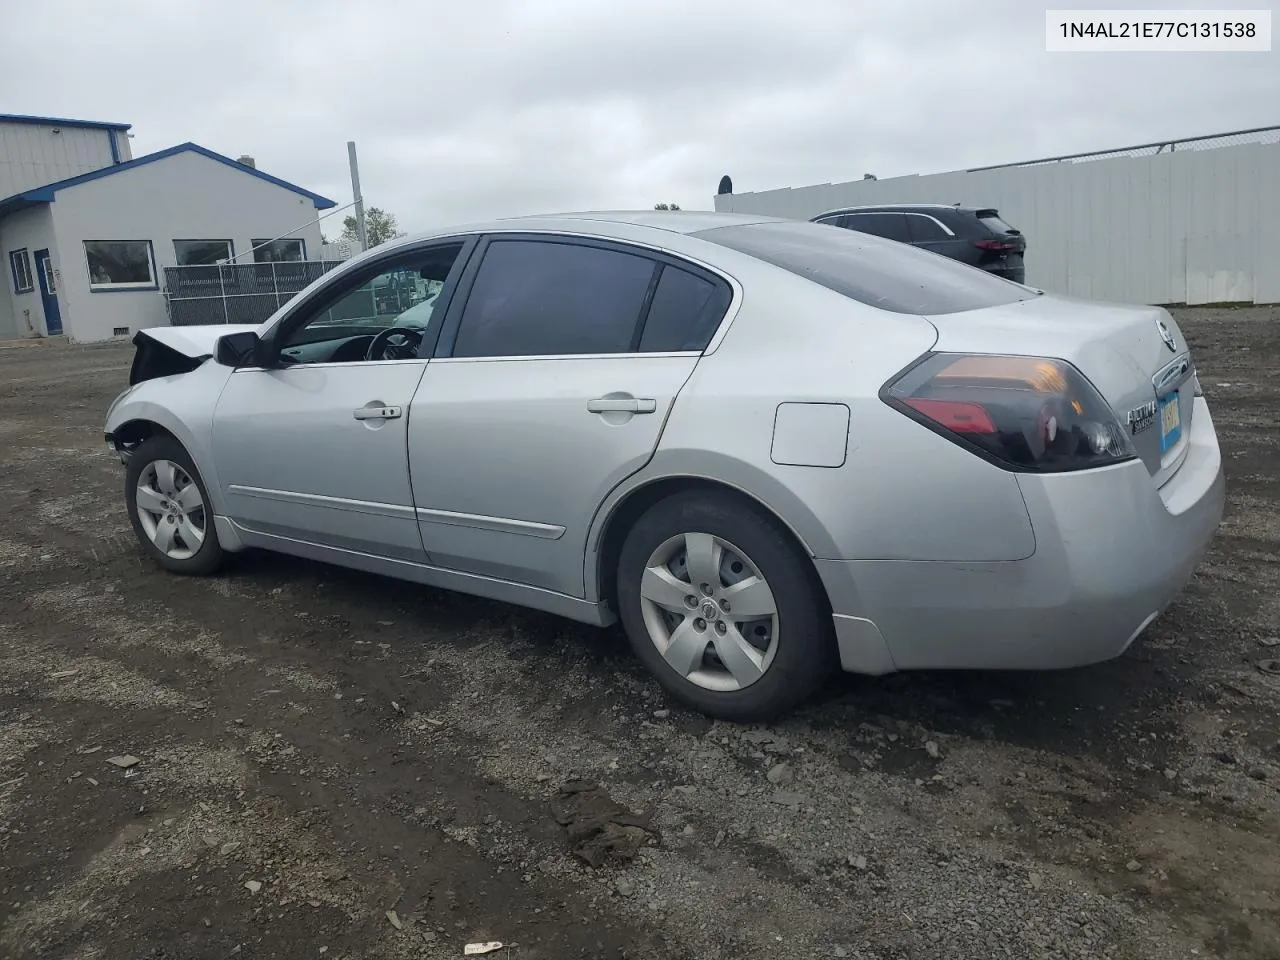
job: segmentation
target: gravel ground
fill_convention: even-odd
[[[143,560],[131,539],[121,500],[121,471],[100,440],[104,407],[124,383],[132,348],[40,345],[0,348],[0,955],[9,958],[423,958],[460,956],[466,941],[502,940],[512,957],[751,958],[1275,958],[1280,955],[1280,679],[1256,669],[1280,631],[1280,308],[1178,311],[1194,349],[1227,458],[1230,505],[1218,540],[1185,594],[1122,659],[1086,670],[1037,674],[926,674],[836,679],[821,700],[777,726],[739,728],[672,707],[630,658],[620,635],[497,604],[295,560],[247,554],[219,579],[167,577]],[[557,814],[559,786],[577,777],[596,781],[622,806],[652,817],[650,843],[631,861],[592,868],[575,857]]]

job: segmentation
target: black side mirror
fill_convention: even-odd
[[[243,331],[224,335],[216,341],[214,357],[218,364],[235,368],[243,366],[255,365],[262,350],[262,342],[255,331]]]

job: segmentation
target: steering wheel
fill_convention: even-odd
[[[394,326],[382,330],[372,339],[365,353],[365,360],[415,359],[417,349],[423,338],[423,331],[415,328]]]

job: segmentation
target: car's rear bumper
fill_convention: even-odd
[[[1179,470],[1158,490],[1141,462],[1069,474],[1018,477],[1036,535],[1035,555],[1013,562],[817,561],[818,568],[832,601],[843,666],[849,670],[872,673],[919,668],[1042,669],[1079,666],[1117,657],[1186,585],[1212,539],[1224,510],[1225,488],[1221,454],[1209,410],[1202,398],[1196,398],[1187,456]]]

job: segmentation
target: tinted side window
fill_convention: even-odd
[[[466,303],[452,354],[457,357],[532,356],[629,352],[656,263],[642,256],[572,243],[530,240],[495,240],[489,244]]]
[[[907,214],[906,217],[913,241],[919,242],[940,241],[949,239],[949,235],[936,220],[929,216],[918,214]]]
[[[728,308],[731,298],[730,288],[722,281],[715,282],[679,268],[665,265],[648,312],[639,348],[643,352],[700,350],[706,347]]]
[[[852,230],[902,242],[910,242],[910,235],[907,227],[905,215],[900,213],[868,213],[851,215],[848,225]]]
[[[811,223],[782,221],[717,227],[691,235],[728,247],[796,274],[858,301],[883,310],[917,315],[946,314],[1015,302],[1037,296],[1032,291],[930,251],[849,231],[830,230]]]

